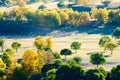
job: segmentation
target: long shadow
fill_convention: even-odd
[[[94,34],[108,35],[111,35],[112,31],[118,26],[112,25],[99,25],[95,26],[87,26],[73,27],[74,26],[68,27],[61,29],[60,30],[64,32],[70,32],[68,33],[72,32],[81,33]]]
[[[28,38],[31,37],[29,38],[34,37],[40,35],[41,36],[45,36],[54,30],[55,29],[43,27],[33,26],[25,24],[26,25],[14,25],[4,26],[0,26],[0,37],[7,38]]]
[[[76,34],[82,33],[93,34],[109,35],[112,33],[113,29],[114,29],[118,26],[106,25],[104,25],[100,26],[102,25],[92,26],[93,25],[89,26],[78,26],[80,27],[73,26],[69,26],[69,25],[65,27],[61,27],[56,29],[54,28],[41,27],[28,25],[29,24],[26,24],[22,25],[15,25],[3,26],[5,27],[1,26],[0,27],[0,37],[7,38],[28,38],[35,37],[39,35],[41,36],[45,36],[60,37],[69,36],[73,34],[73,33]]]

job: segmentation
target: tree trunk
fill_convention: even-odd
[[[77,53],[77,50],[75,50],[75,53]]]
[[[16,54],[18,52],[16,47]]]
[[[111,56],[113,52],[113,51],[112,49],[111,52]]]
[[[5,51],[3,49],[3,45],[1,48],[2,52]]]
[[[66,54],[65,57],[65,62],[67,58],[66,59]]]
[[[97,63],[97,67],[98,69],[98,65]]]

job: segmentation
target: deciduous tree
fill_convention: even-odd
[[[111,42],[107,43],[106,42],[104,49],[106,50],[110,50],[112,55],[113,51],[113,50],[119,46],[118,44]]]
[[[111,40],[109,36],[105,36],[101,37],[99,41],[99,45],[100,47],[104,47],[106,43],[111,42]]]
[[[22,62],[23,63],[21,63],[26,74],[30,76],[30,75],[34,74],[39,73],[39,68],[38,70],[39,64],[38,54],[32,50],[26,50],[23,55]]]
[[[117,28],[113,30],[112,35],[115,39],[119,39],[120,37],[120,27],[117,27]]]
[[[90,62],[93,64],[97,65],[98,68],[98,65],[102,65],[106,63],[106,60],[104,56],[102,55],[104,54],[98,53],[94,53],[96,54],[92,54],[90,57]]]
[[[80,43],[76,41],[71,44],[71,49],[74,49],[75,51],[76,54],[77,52],[77,50],[80,49],[81,45],[81,43]]]
[[[17,42],[13,42],[11,46],[12,48],[16,50],[17,53],[18,49],[19,48],[21,47],[21,43]]]
[[[69,55],[73,54],[72,53],[71,50],[67,49],[62,49],[60,53],[61,55],[65,55],[65,59],[66,61],[66,56]]]
[[[10,66],[12,63],[12,58],[9,53],[5,52],[4,52],[2,56],[2,59],[4,63],[5,63],[7,67],[11,67]]]

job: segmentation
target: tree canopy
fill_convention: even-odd
[[[71,50],[67,49],[62,49],[60,53],[61,55],[65,55],[65,59],[66,61],[66,56],[69,55],[73,54],[72,53]]]
[[[92,64],[96,64],[98,68],[98,65],[102,65],[106,63],[106,60],[104,56],[102,55],[104,54],[99,53],[95,53],[90,56],[90,61]]]
[[[80,49],[81,45],[81,43],[80,43],[76,41],[71,44],[71,49],[74,49],[75,51],[76,54],[77,52],[77,50]]]
[[[118,38],[119,40],[120,36],[120,27],[117,27],[117,28],[113,30],[112,35],[113,37],[117,39]]]

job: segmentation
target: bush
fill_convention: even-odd
[[[106,77],[104,75],[99,69],[90,69],[86,72],[85,79],[86,80],[105,80]]]
[[[66,62],[71,66],[77,64],[75,60],[71,59]]]
[[[57,52],[53,52],[53,54],[56,60],[57,59],[61,59],[61,55]]]
[[[6,74],[5,71],[0,69],[0,77],[2,77]]]
[[[67,7],[64,3],[60,3],[60,1],[57,5],[58,7],[63,8]]]
[[[80,57],[74,57],[73,60],[75,60],[77,64],[80,64],[82,60]]]
[[[16,80],[28,80],[28,78],[24,71],[22,67],[16,67],[16,68],[13,73],[13,79]]]
[[[42,67],[41,72],[44,73],[45,73],[50,70],[54,68],[53,64],[46,64]]]
[[[110,80],[120,80],[120,65],[115,66],[117,67],[113,67],[110,73]]]
[[[60,67],[62,64],[62,60],[60,59],[56,59],[53,63],[54,68],[56,68],[56,69]]]
[[[120,27],[117,27],[117,28],[113,30],[112,35],[116,40],[118,38],[119,40],[120,36]]]
[[[71,73],[70,74],[71,80],[83,80],[85,75],[85,72],[82,66],[76,64],[72,66],[71,69]]]
[[[55,80],[56,74],[55,76],[56,72],[56,69],[51,69],[53,70],[49,70],[46,74],[46,80]]]
[[[56,80],[70,80],[70,75],[71,71],[69,70],[71,70],[70,65],[66,64],[63,64],[62,66],[57,69],[56,74]]]

